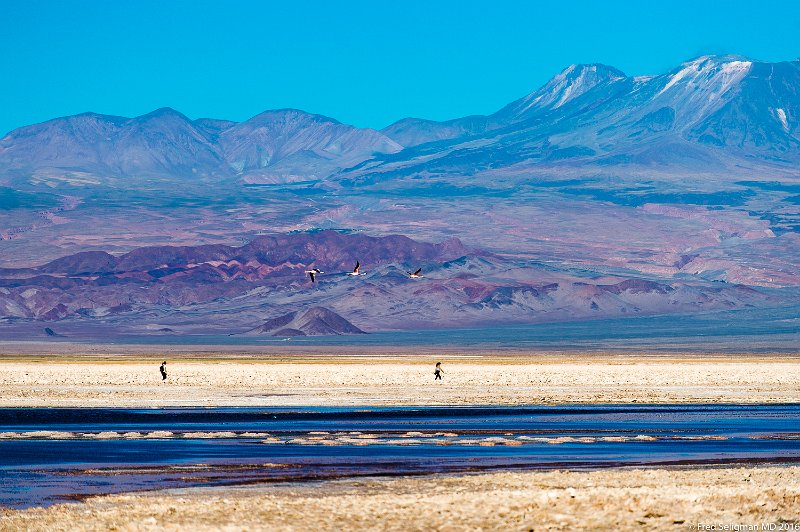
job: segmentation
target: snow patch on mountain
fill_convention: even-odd
[[[784,131],[789,132],[789,127],[785,110],[781,108],[777,108],[776,112],[778,119],[782,126],[784,130]]]

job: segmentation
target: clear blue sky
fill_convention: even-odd
[[[192,118],[209,117],[243,120],[266,109],[292,107],[327,115],[355,125],[379,128],[405,116],[444,119],[492,111],[533,90],[569,64],[595,62],[611,64],[631,75],[662,73],[695,56],[713,53],[735,53],[769,61],[791,60],[800,56],[800,3],[796,1],[584,1],[562,2],[510,1],[289,1],[285,2],[178,0],[95,1],[89,0],[0,0],[0,135],[19,126],[86,111],[133,116],[164,106],[174,107]]]

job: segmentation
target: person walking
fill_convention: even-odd
[[[435,372],[434,370],[435,379],[433,380],[442,380],[443,370],[441,366],[441,362],[437,362],[435,366]]]
[[[162,376],[162,381],[166,380],[167,376],[166,367],[167,362],[165,360],[161,365],[159,369]]]

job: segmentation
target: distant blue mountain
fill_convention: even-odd
[[[384,129],[383,133],[407,147],[416,146],[401,164],[396,157],[386,159],[386,164],[375,169],[409,174],[419,170],[418,163],[436,153],[436,171],[446,171],[448,163],[461,172],[465,155],[473,167],[480,168],[480,162],[490,163],[493,169],[520,164],[537,165],[614,165],[673,166],[704,171],[723,168],[746,161],[748,166],[760,164],[795,165],[800,159],[800,61],[773,63],[758,62],[735,56],[706,56],[685,63],[665,75],[646,77],[628,77],[619,70],[603,65],[572,65],[536,91],[510,104],[492,115],[441,122],[404,119]]]
[[[646,133],[674,132],[682,138],[717,146],[797,149],[800,105],[800,61],[777,63],[754,62],[737,56],[705,56],[685,63],[665,75],[631,78],[615,68],[599,64],[570,66],[539,89],[489,116],[478,116],[443,122],[419,121],[418,131],[412,134],[414,119],[404,119],[384,129],[384,133],[407,147],[446,138],[452,139],[500,130],[506,135],[509,126],[514,130],[526,130],[528,134],[569,131],[592,133],[599,139],[640,137]]]
[[[191,120],[173,109],[161,109],[133,119],[89,113],[67,117],[17,129],[0,140],[0,184],[37,175],[54,178],[87,175],[102,178],[144,177],[208,179],[240,178],[244,183],[275,183],[328,178],[344,170],[344,177],[385,171],[407,175],[432,167],[419,164],[435,157],[434,170],[443,172],[490,167],[495,170],[516,165],[669,165],[691,169],[725,168],[745,160],[747,165],[793,165],[800,162],[800,61],[773,63],[759,62],[736,56],[705,56],[685,63],[664,75],[632,78],[612,67],[600,64],[570,66],[539,89],[488,116],[472,116],[441,122],[412,118],[402,119],[379,132],[345,125],[330,118],[294,110],[267,111],[242,123],[211,119]]]
[[[91,175],[102,179],[136,177],[211,179],[238,177],[247,182],[257,181],[280,182],[306,178],[322,178],[344,166],[350,166],[371,157],[375,153],[394,153],[402,147],[379,132],[345,125],[331,118],[289,109],[264,112],[242,123],[204,118],[193,121],[173,109],[163,108],[136,118],[127,118],[88,113],[56,119],[12,131],[0,141],[0,183],[9,176],[32,176],[63,177]]]

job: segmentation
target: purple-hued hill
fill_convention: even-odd
[[[266,334],[282,336],[355,333],[359,330],[337,315],[341,314],[372,330],[470,326],[493,323],[532,323],[574,319],[724,310],[776,303],[769,295],[747,287],[696,280],[667,283],[649,279],[602,275],[586,276],[466,248],[456,239],[433,245],[397,235],[380,237],[324,231],[260,237],[240,247],[219,245],[143,247],[118,256],[96,251],[65,256],[39,267],[0,270],[0,316],[7,325],[59,321],[58,328],[76,336],[84,326],[147,334],[168,330],[185,334]],[[324,272],[312,283],[305,272],[316,267]],[[423,278],[412,280],[406,272],[422,268]],[[357,261],[361,264],[360,276],[347,275]],[[265,316],[280,315],[264,323]],[[297,308],[311,308],[298,314]]]

